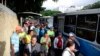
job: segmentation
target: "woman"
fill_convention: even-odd
[[[25,38],[26,39],[25,43],[28,44],[31,42],[31,38],[33,35],[37,35],[36,34],[33,30],[29,30],[28,33]]]
[[[41,43],[44,50],[45,56],[47,56],[49,48],[51,45],[51,40],[47,33],[45,33],[45,35],[41,38],[40,43]]]
[[[68,41],[67,43],[67,47],[64,51],[62,55],[63,56],[75,56],[74,52],[75,50],[75,43],[72,41]]]

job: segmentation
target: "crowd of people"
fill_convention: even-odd
[[[80,45],[76,38],[74,37],[76,37],[74,33],[69,33],[68,36],[70,37],[66,38],[64,37],[61,32],[58,32],[53,29],[53,27],[48,27],[48,23],[40,23],[38,24],[31,21],[26,21],[24,22],[22,27],[20,26],[16,26],[16,30],[12,35],[10,41],[11,39],[11,56],[75,56],[75,55],[78,56],[76,54],[80,52],[77,52],[76,51],[78,50]],[[76,52],[76,53],[74,54],[74,52]]]

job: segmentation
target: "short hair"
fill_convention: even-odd
[[[74,41],[68,41],[66,46],[69,47],[74,45],[75,44]]]
[[[31,39],[34,38],[38,39],[37,38],[37,35],[33,35]]]

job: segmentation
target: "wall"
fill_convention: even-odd
[[[8,8],[4,6],[1,4],[0,5],[0,56],[10,56],[10,38],[12,34],[13,33],[16,26],[17,24],[18,26],[18,22],[16,14]]]

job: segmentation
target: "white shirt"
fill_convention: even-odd
[[[32,30],[36,27],[34,26],[32,26],[31,25],[30,30]]]
[[[57,48],[58,38],[57,36],[54,40],[54,48]],[[63,49],[63,42],[64,42],[62,37],[62,48],[60,49]]]
[[[69,48],[66,48],[63,53],[62,56],[74,56],[76,55],[72,52],[71,52]]]

